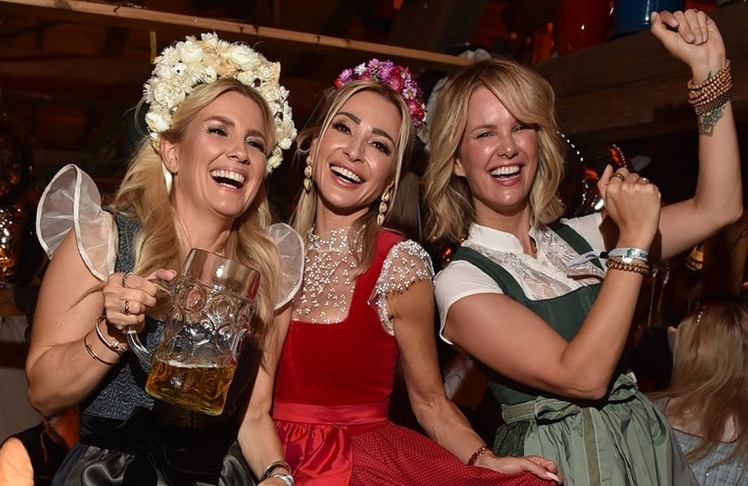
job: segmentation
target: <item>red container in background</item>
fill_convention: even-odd
[[[556,43],[556,49],[559,55],[563,55],[604,42],[609,38],[612,20],[611,14],[612,8],[610,0],[562,0],[554,27]]]

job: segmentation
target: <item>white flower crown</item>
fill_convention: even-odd
[[[289,91],[279,84],[280,63],[270,61],[247,45],[229,42],[219,39],[215,33],[203,33],[200,40],[188,35],[185,40],[164,49],[154,60],[155,65],[152,76],[144,85],[144,99],[149,108],[145,118],[152,142],[157,143],[161,133],[171,128],[172,115],[193,89],[198,85],[211,83],[221,78],[232,78],[258,91],[267,102],[273,116],[276,132],[276,145],[267,159],[267,175],[283,161],[282,150],[289,149],[297,133],[292,117],[292,110],[287,101]]]

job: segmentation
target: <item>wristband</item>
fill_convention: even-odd
[[[649,255],[648,251],[637,248],[627,247],[622,247],[620,248],[615,248],[606,253],[606,258],[616,257],[620,257],[623,263],[631,264],[635,260],[639,260],[647,264]]]

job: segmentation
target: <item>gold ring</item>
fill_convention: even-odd
[[[648,178],[645,177],[641,177],[639,180],[639,182],[641,182],[645,184],[648,184],[650,182]]]
[[[122,287],[126,288],[127,287],[126,283],[127,279],[131,273],[131,272],[128,271],[124,273],[122,277]]]
[[[616,172],[612,175],[612,177],[616,177],[618,179],[622,182],[625,182],[625,176],[620,173]]]
[[[131,315],[130,314],[129,304],[129,300],[125,300],[124,303],[124,314],[127,316]]]

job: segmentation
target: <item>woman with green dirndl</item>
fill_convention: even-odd
[[[480,60],[452,75],[439,92],[429,136],[431,156],[424,178],[426,202],[431,209],[426,232],[430,240],[464,241],[434,282],[443,339],[471,355],[487,375],[491,392],[501,405],[504,422],[498,429],[493,451],[503,455],[539,454],[557,461],[568,485],[685,485],[697,484],[663,414],[638,391],[636,380],[622,357],[642,283],[650,270],[650,252],[665,260],[690,248],[739,218],[743,211],[739,152],[730,98],[730,64],[717,26],[704,12],[693,10],[652,14],[652,32],[672,55],[690,67],[689,100],[696,112],[699,132],[699,178],[694,198],[662,207],[657,186],[623,167],[607,167],[599,178],[598,187],[605,211],[571,219],[561,219],[564,209],[557,192],[562,179],[565,146],[555,119],[553,90],[534,70],[507,59]]]

